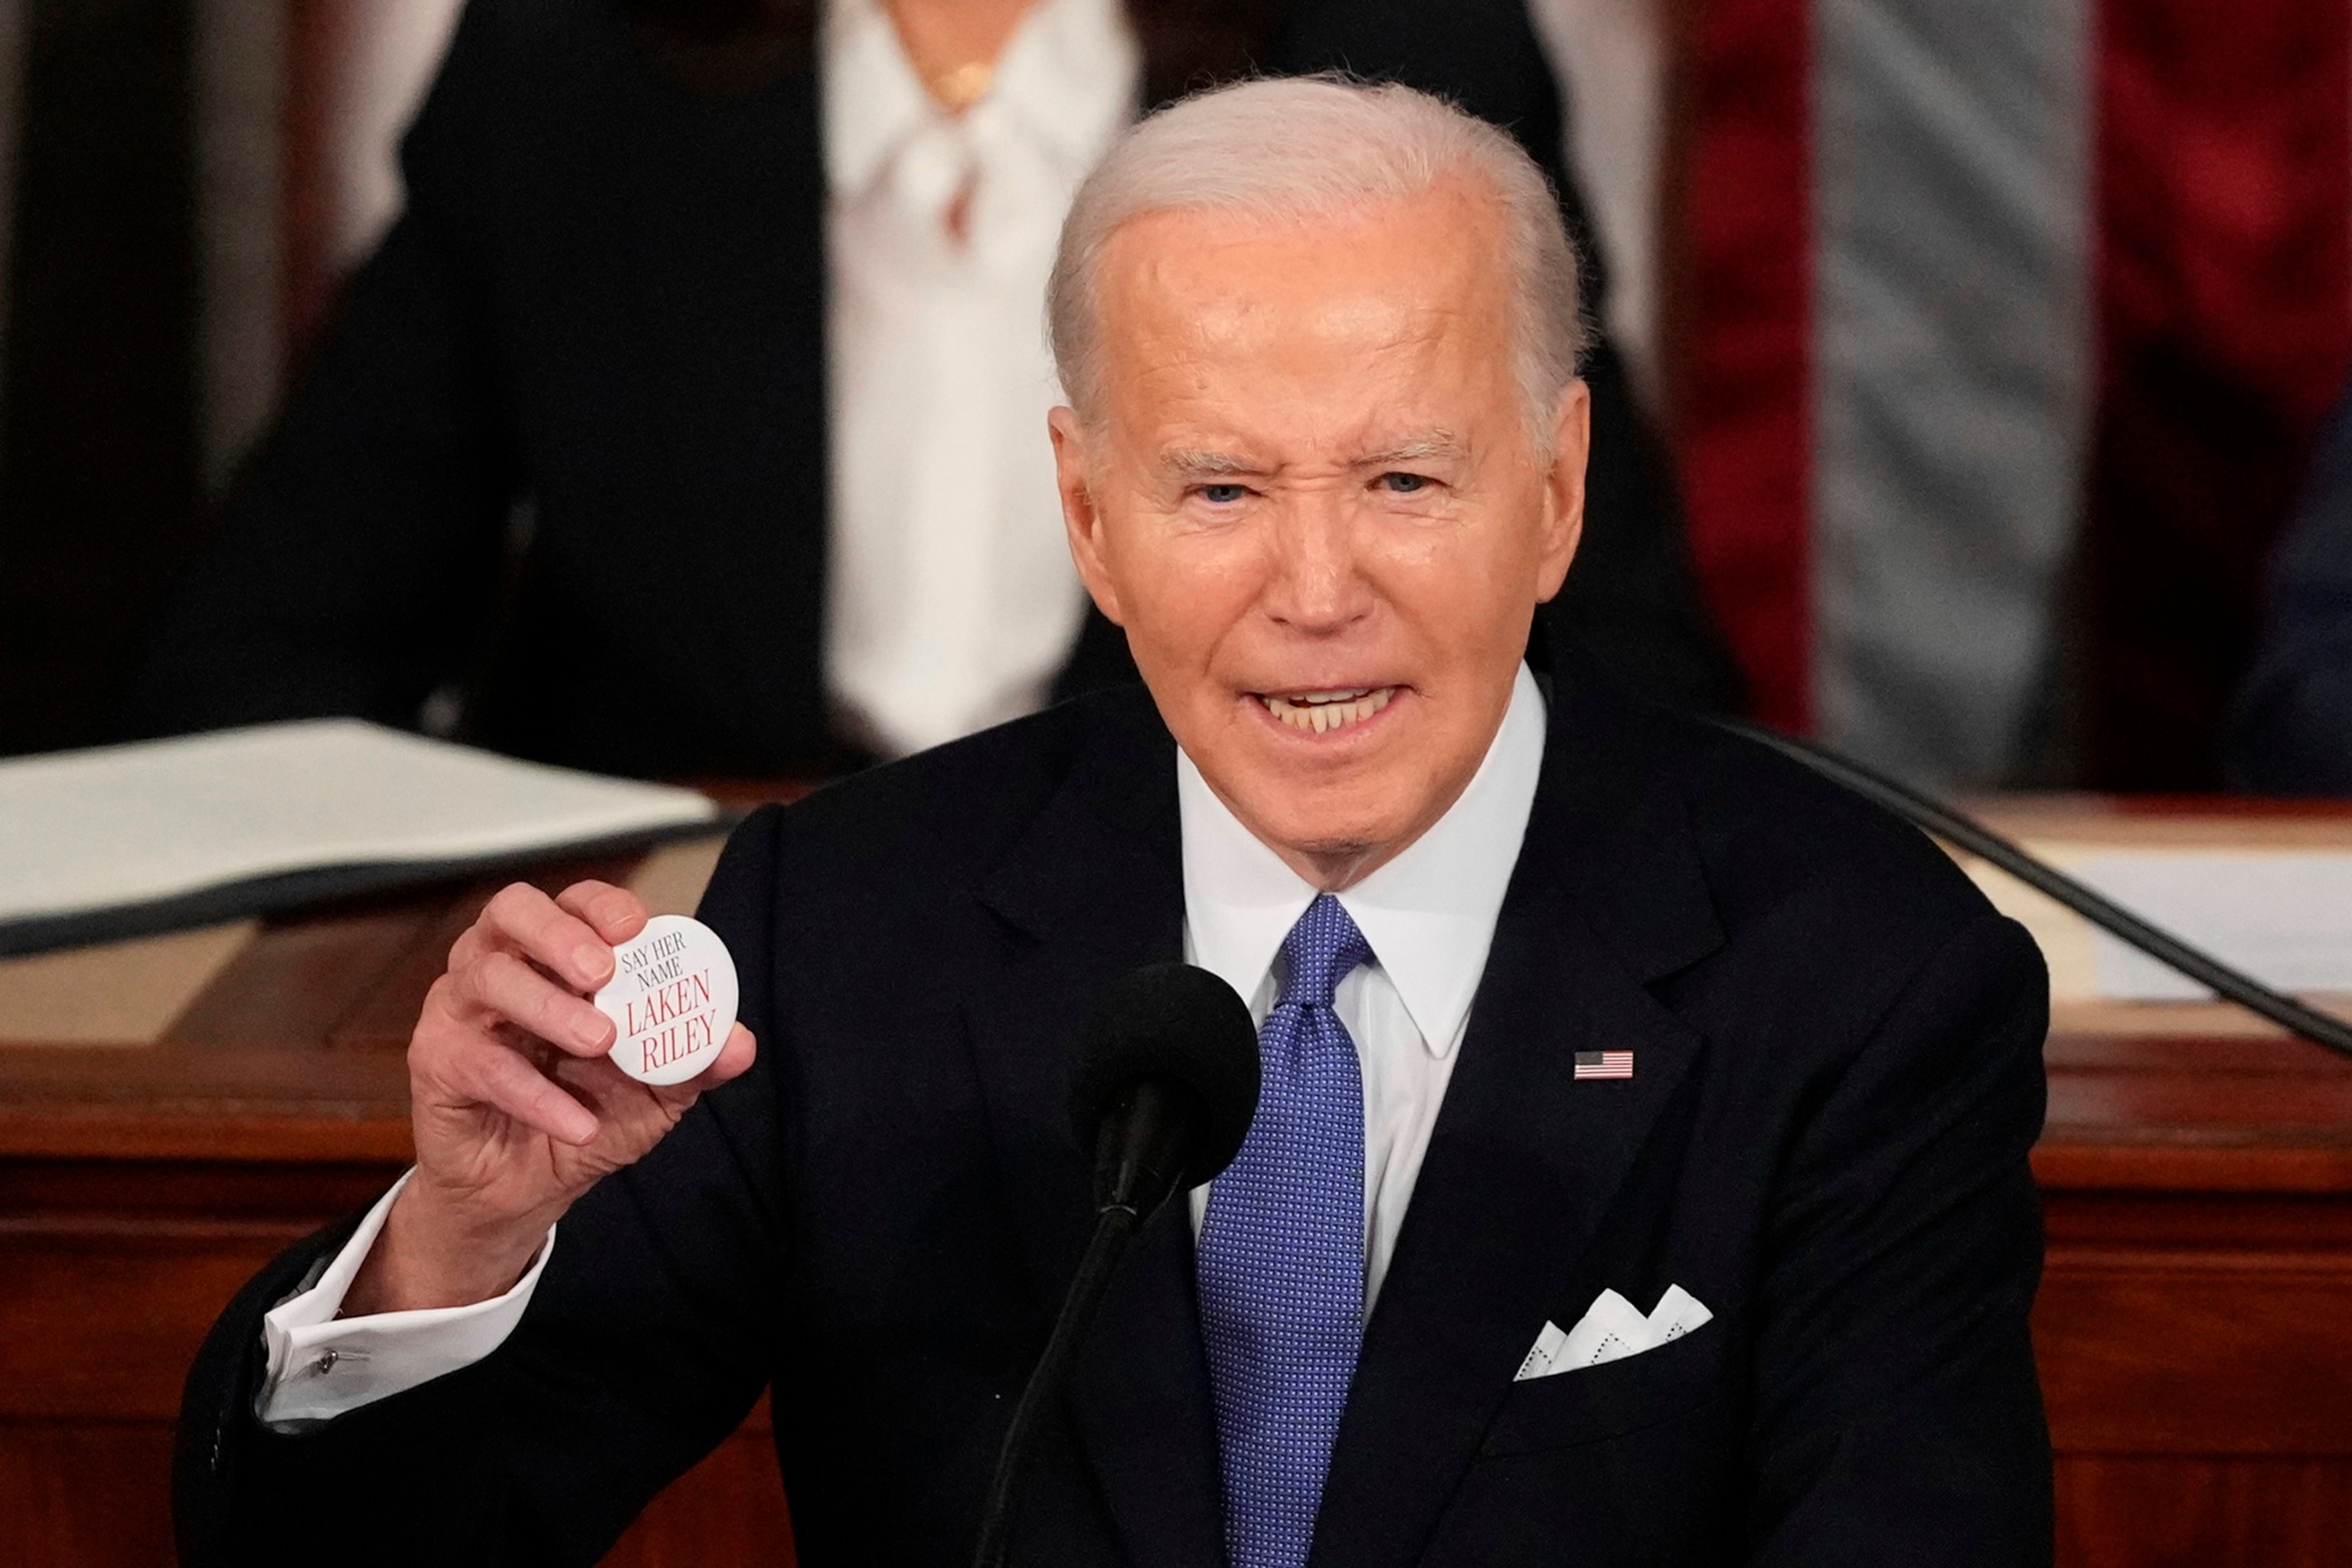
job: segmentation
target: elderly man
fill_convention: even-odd
[[[1051,427],[1073,552],[1097,605],[1127,629],[1149,691],[1090,698],[847,783],[739,830],[702,908],[739,960],[748,1027],[698,1082],[646,1090],[603,1059],[612,1029],[585,1001],[645,911],[617,889],[508,889],[456,946],[411,1045],[417,1169],[366,1216],[283,1258],[230,1309],[191,1380],[180,1497],[184,1561],[588,1562],[770,1387],[801,1556],[807,1563],[958,1563],[970,1553],[992,1461],[1088,1231],[1088,1163],[1063,1127],[1063,1079],[1089,997],[1131,966],[1187,954],[1251,999],[1269,1088],[1234,1170],[1145,1228],[1035,1453],[1013,1556],[1031,1564],[2030,1563],[2051,1554],[2049,1458],[2027,1331],[2040,1244],[2027,1153],[2042,1118],[2045,979],[2033,949],[1927,841],[1747,744],[1620,705],[1570,670],[1546,689],[1521,664],[1534,607],[1559,587],[1579,541],[1587,430],[1573,260],[1542,178],[1501,133],[1414,92],[1314,81],[1252,84],[1186,101],[1125,137],[1076,198],[1050,301],[1066,387]]]

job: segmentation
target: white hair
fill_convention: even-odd
[[[1329,73],[1307,78],[1254,79],[1187,97],[1150,116],[1121,136],[1077,191],[1064,225],[1047,297],[1048,331],[1062,383],[1078,414],[1092,424],[1101,411],[1095,274],[1101,254],[1119,226],[1145,214],[1165,211],[1229,213],[1246,222],[1297,223],[1412,197],[1447,181],[1461,180],[1490,192],[1502,219],[1516,310],[1516,370],[1538,447],[1551,452],[1559,397],[1577,374],[1588,335],[1580,297],[1578,260],[1547,176],[1507,133],[1438,98],[1396,84],[1375,85]]]

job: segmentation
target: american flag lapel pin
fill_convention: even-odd
[[[1633,1053],[1628,1050],[1580,1051],[1573,1054],[1573,1077],[1575,1080],[1629,1079],[1633,1076]]]

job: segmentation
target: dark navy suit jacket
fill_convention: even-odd
[[[1329,1471],[1313,1561],[1325,1568],[2038,1563],[2053,1552],[2050,1458],[2028,1330],[2042,1245],[2029,1152],[2042,1121],[2046,977],[2035,948],[1927,839],[1749,742],[1629,708],[1578,680],[1557,688],[1539,789],[1461,1052],[1373,1318]],[[965,1562],[999,1440],[1089,1233],[1089,1170],[1062,1111],[1075,1029],[1097,987],[1134,965],[1180,955],[1183,916],[1173,747],[1146,697],[1133,689],[1095,697],[850,781],[740,827],[702,907],[737,957],[758,1066],[702,1100],[644,1162],[594,1187],[566,1218],[521,1326],[485,1362],[297,1436],[257,1426],[260,1316],[349,1232],[343,1226],[288,1253],[228,1309],[189,1379],[177,1480],[182,1560],[188,1567],[303,1562],[592,1563],[650,1498],[723,1438],[767,1387],[802,1559],[812,1567]],[[1057,1567],[1212,1568],[1222,1560],[1218,1465],[1182,1204],[1155,1219],[1124,1265],[1036,1456],[1013,1561]],[[1572,1325],[1604,1288],[1648,1307],[1677,1282],[1714,1310],[1712,1322],[1665,1347],[1586,1371],[1513,1381],[1545,1321]],[[1577,1081],[1575,1052],[1631,1050],[1630,1081]]]

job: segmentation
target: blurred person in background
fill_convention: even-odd
[[[2272,795],[2352,795],[2352,384],[2347,386],[2318,446],[2311,475],[2270,560],[2261,637],[2231,721],[2230,766],[2238,785]]]
[[[1402,1],[836,0],[821,7],[753,0],[473,0],[402,150],[406,210],[356,277],[302,384],[153,626],[122,718],[135,734],[334,713],[427,728],[526,756],[624,773],[804,773],[912,752],[1134,674],[1119,633],[1091,611],[1068,558],[1042,426],[1059,395],[1037,309],[1068,197],[1108,142],[1146,106],[1240,71],[1347,68],[1408,80],[1511,128],[1554,180],[1580,237],[1589,226],[1562,165],[1560,98],[1521,0],[1431,7]],[[1591,359],[1596,452],[1586,547],[1538,639],[1570,637],[1633,694],[1685,708],[1733,705],[1737,677],[1696,601],[1675,502],[1613,352]]]

